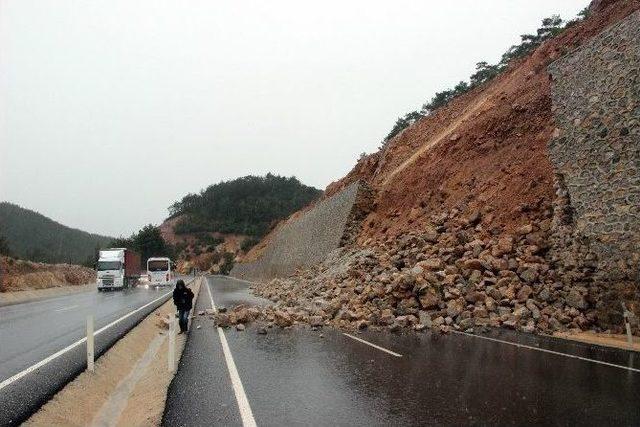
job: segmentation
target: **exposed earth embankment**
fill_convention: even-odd
[[[640,137],[638,88],[640,1],[593,1],[585,19],[571,25],[526,56],[511,63],[500,75],[450,102],[389,140],[378,152],[362,158],[347,176],[326,189],[324,202],[340,197],[356,182],[366,183],[375,196],[350,243],[325,251],[323,259],[296,271],[274,268],[286,246],[313,247],[316,234],[309,234],[305,226],[281,241],[276,233],[263,243],[262,270],[278,278],[256,287],[256,292],[271,299],[296,318],[315,318],[344,327],[380,326],[398,330],[404,327],[466,330],[487,326],[498,326],[533,332],[585,330],[621,332],[624,326],[621,301],[632,311],[633,333],[638,333],[637,316],[640,311],[640,289],[637,278],[625,272],[638,271],[638,246],[625,243],[638,241],[640,230],[637,185],[640,154],[631,141]],[[591,84],[576,87],[575,79]],[[336,223],[321,225],[331,231]]]
[[[81,266],[68,264],[52,264],[38,263],[29,261],[19,260],[2,256],[0,259],[0,271],[1,277],[0,292],[29,291],[57,287],[86,285],[95,282],[95,271],[91,269]]]

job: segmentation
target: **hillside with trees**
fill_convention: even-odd
[[[481,61],[476,64],[476,71],[469,77],[469,82],[461,81],[452,88],[437,92],[429,101],[424,104],[420,110],[412,111],[397,119],[392,129],[383,140],[383,146],[394,137],[419,120],[430,115],[438,109],[446,105],[452,100],[490,81],[508,68],[511,63],[523,58],[532,52],[544,42],[585,19],[590,11],[586,8],[581,11],[575,20],[565,21],[557,14],[542,20],[541,27],[537,29],[536,34],[524,34],[520,36],[521,43],[511,46],[502,56],[500,61],[496,64],[491,64],[485,61]]]
[[[4,254],[10,254],[15,257],[33,261],[51,263],[64,263],[81,264],[92,258],[98,247],[105,247],[114,239],[110,237],[94,234],[68,227],[34,211],[6,202],[0,202],[0,251]]]
[[[164,256],[174,258],[175,254],[175,248],[164,240],[159,228],[151,224],[145,226],[128,238],[117,238],[110,242],[109,247],[123,247],[132,249],[140,254],[144,266],[148,258],[155,256]]]
[[[322,191],[303,184],[295,177],[284,177],[270,174],[263,176],[247,176],[214,184],[196,194],[189,194],[169,207],[170,216],[160,227],[161,234],[173,250],[181,270],[187,272],[193,268],[214,273],[228,274],[238,256],[242,256],[277,224],[281,220],[311,203],[320,197]]]
[[[295,177],[284,177],[271,174],[264,176],[247,176],[211,185],[197,194],[189,194],[169,207],[171,218],[181,217],[174,227],[175,234],[186,234],[204,232],[216,232],[226,234],[236,234],[255,237],[260,237],[267,233],[273,224],[305,206],[319,197],[323,191],[303,184]]]

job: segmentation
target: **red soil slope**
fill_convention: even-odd
[[[480,210],[484,227],[509,231],[549,213],[553,196],[553,171],[547,153],[547,143],[554,130],[549,76],[545,68],[556,59],[577,47],[605,28],[640,8],[639,0],[602,0],[592,3],[590,17],[540,46],[533,54],[513,64],[494,80],[458,98],[434,114],[419,121],[389,142],[383,149],[362,159],[345,178],[328,186],[326,193],[330,195],[357,179],[366,180],[378,193],[375,209],[366,220],[359,242],[393,237],[425,226],[427,215],[456,208],[465,216]]]

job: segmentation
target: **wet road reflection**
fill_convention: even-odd
[[[356,336],[403,356],[397,357],[346,336],[339,331],[328,329],[313,331],[305,327],[287,329],[271,328],[266,336],[257,334],[257,325],[251,325],[243,332],[228,328],[225,333],[252,410],[258,425],[483,425],[640,425],[640,373],[536,350],[542,348],[617,364],[637,366],[629,352],[605,349],[579,343],[502,331],[490,331],[489,337],[529,345],[531,349],[458,334],[443,336],[428,333],[400,335],[371,331]],[[197,341],[214,337],[214,327],[195,332],[192,349],[185,352],[200,365],[200,372],[190,369],[188,358],[178,376],[183,384],[198,383],[208,369],[210,376],[226,377],[224,362],[212,356],[217,350],[195,348]],[[247,284],[227,279],[210,278],[211,289],[217,304],[230,306],[237,303],[260,303],[249,295]],[[215,387],[228,389],[214,393],[197,393],[198,408],[214,408],[221,396],[231,392],[228,385],[218,383]],[[238,419],[228,404],[211,416],[220,416],[220,410],[229,412],[225,419]],[[207,357],[209,361],[205,366],[200,360]],[[218,346],[210,340],[210,347]]]

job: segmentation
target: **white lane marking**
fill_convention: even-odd
[[[55,359],[67,352],[78,346],[86,341],[86,336],[59,351],[51,355],[37,363],[6,379],[0,383],[0,390],[21,378],[45,365]],[[173,292],[168,292],[163,295],[144,305],[135,310],[134,310],[94,332],[94,337],[123,320],[151,305],[163,298],[172,293]]]
[[[62,312],[74,309],[75,308],[79,307],[79,305],[75,305],[67,307],[54,310],[57,312]]]
[[[508,341],[484,336],[476,335],[459,331],[450,331],[458,334],[472,337],[509,345],[521,348],[538,351],[551,354],[580,360],[608,366],[626,370],[636,372],[640,372],[640,369],[611,363],[607,362],[570,354],[527,345],[523,344],[515,343]]]
[[[382,351],[392,355],[396,357],[402,357],[402,355],[377,345],[365,340],[344,332],[343,331],[343,335],[358,341],[365,344]]]
[[[223,279],[236,281],[246,283],[250,285],[260,285],[260,283],[237,278],[236,277],[220,275],[213,275],[213,277],[223,278]]]
[[[239,375],[236,366],[223,330],[222,328],[218,326],[217,330],[219,334],[225,359],[231,380],[236,399],[243,424],[246,427],[255,427],[256,423]],[[217,309],[213,299],[208,280],[204,278],[212,309],[217,313]]]

